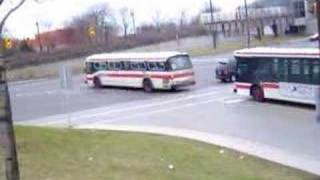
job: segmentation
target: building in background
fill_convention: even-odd
[[[28,44],[33,47],[36,51],[40,51],[40,47],[41,45],[43,47],[43,51],[48,52],[50,52],[54,50],[64,49],[77,44],[79,40],[77,34],[78,34],[76,30],[72,28],[68,28],[64,29],[60,29],[41,33],[41,34],[36,35],[34,39],[30,39],[28,40]]]
[[[306,24],[306,33],[310,35],[315,33],[318,32],[317,26],[316,11],[317,13],[316,6],[316,1],[314,0],[305,0],[306,8],[307,9],[306,12],[307,19]]]
[[[249,27],[254,34],[258,26],[263,32],[267,28],[271,26],[275,21],[279,28],[279,33],[284,33],[289,31],[294,32],[301,32],[309,34],[314,33],[316,26],[316,22],[314,13],[309,11],[310,4],[312,0],[294,0],[286,1],[285,3],[279,0],[278,3],[275,1],[270,2],[266,1],[257,1],[248,6],[249,23]],[[245,11],[244,7],[239,7],[230,13],[219,12],[213,13],[214,20],[214,24],[218,32],[230,31],[235,33],[238,32],[245,32],[246,28],[245,17]],[[203,13],[201,16],[201,22],[206,25],[211,25],[211,13]],[[311,6],[314,7],[313,3]]]

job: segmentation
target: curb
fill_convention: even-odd
[[[313,160],[306,157],[288,152],[281,149],[257,142],[255,142],[239,138],[214,134],[204,133],[196,131],[184,129],[166,128],[161,127],[143,126],[102,125],[96,125],[88,125],[78,126],[73,129],[96,130],[107,130],[128,132],[132,132],[153,134],[170,136],[184,138],[198,141],[210,144],[224,147],[230,149],[235,150],[240,152],[277,163],[286,166],[304,171],[320,176],[320,161]]]

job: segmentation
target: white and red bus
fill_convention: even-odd
[[[235,92],[241,95],[252,96],[257,101],[263,101],[267,99],[281,100],[306,104],[316,104],[316,93],[320,83],[320,58],[319,49],[300,49],[278,48],[253,48],[251,49],[247,49],[235,51],[234,55],[237,60],[237,80],[235,84]]]
[[[122,87],[143,88],[147,93],[157,89],[162,90],[173,90],[184,87],[190,86],[195,84],[195,77],[193,69],[193,66],[188,54],[179,52],[159,52],[155,53],[114,53],[93,55],[87,58],[85,63],[86,69],[86,83],[96,87],[111,86]]]

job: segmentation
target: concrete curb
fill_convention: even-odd
[[[254,156],[277,163],[290,167],[305,171],[320,176],[320,162],[306,157],[288,152],[278,148],[269,146],[265,144],[260,143],[234,137],[205,133],[200,132],[191,130],[170,128],[159,127],[145,126],[136,126],[114,125],[96,125],[84,125],[75,127],[75,129],[104,130],[131,132],[145,133],[163,135],[185,138],[199,141],[231,149],[247,154]]]

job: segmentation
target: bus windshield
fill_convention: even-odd
[[[170,69],[171,70],[175,71],[179,70],[183,70],[192,68],[192,64],[190,59],[188,55],[178,55],[180,56],[176,56],[169,59],[168,61]]]

